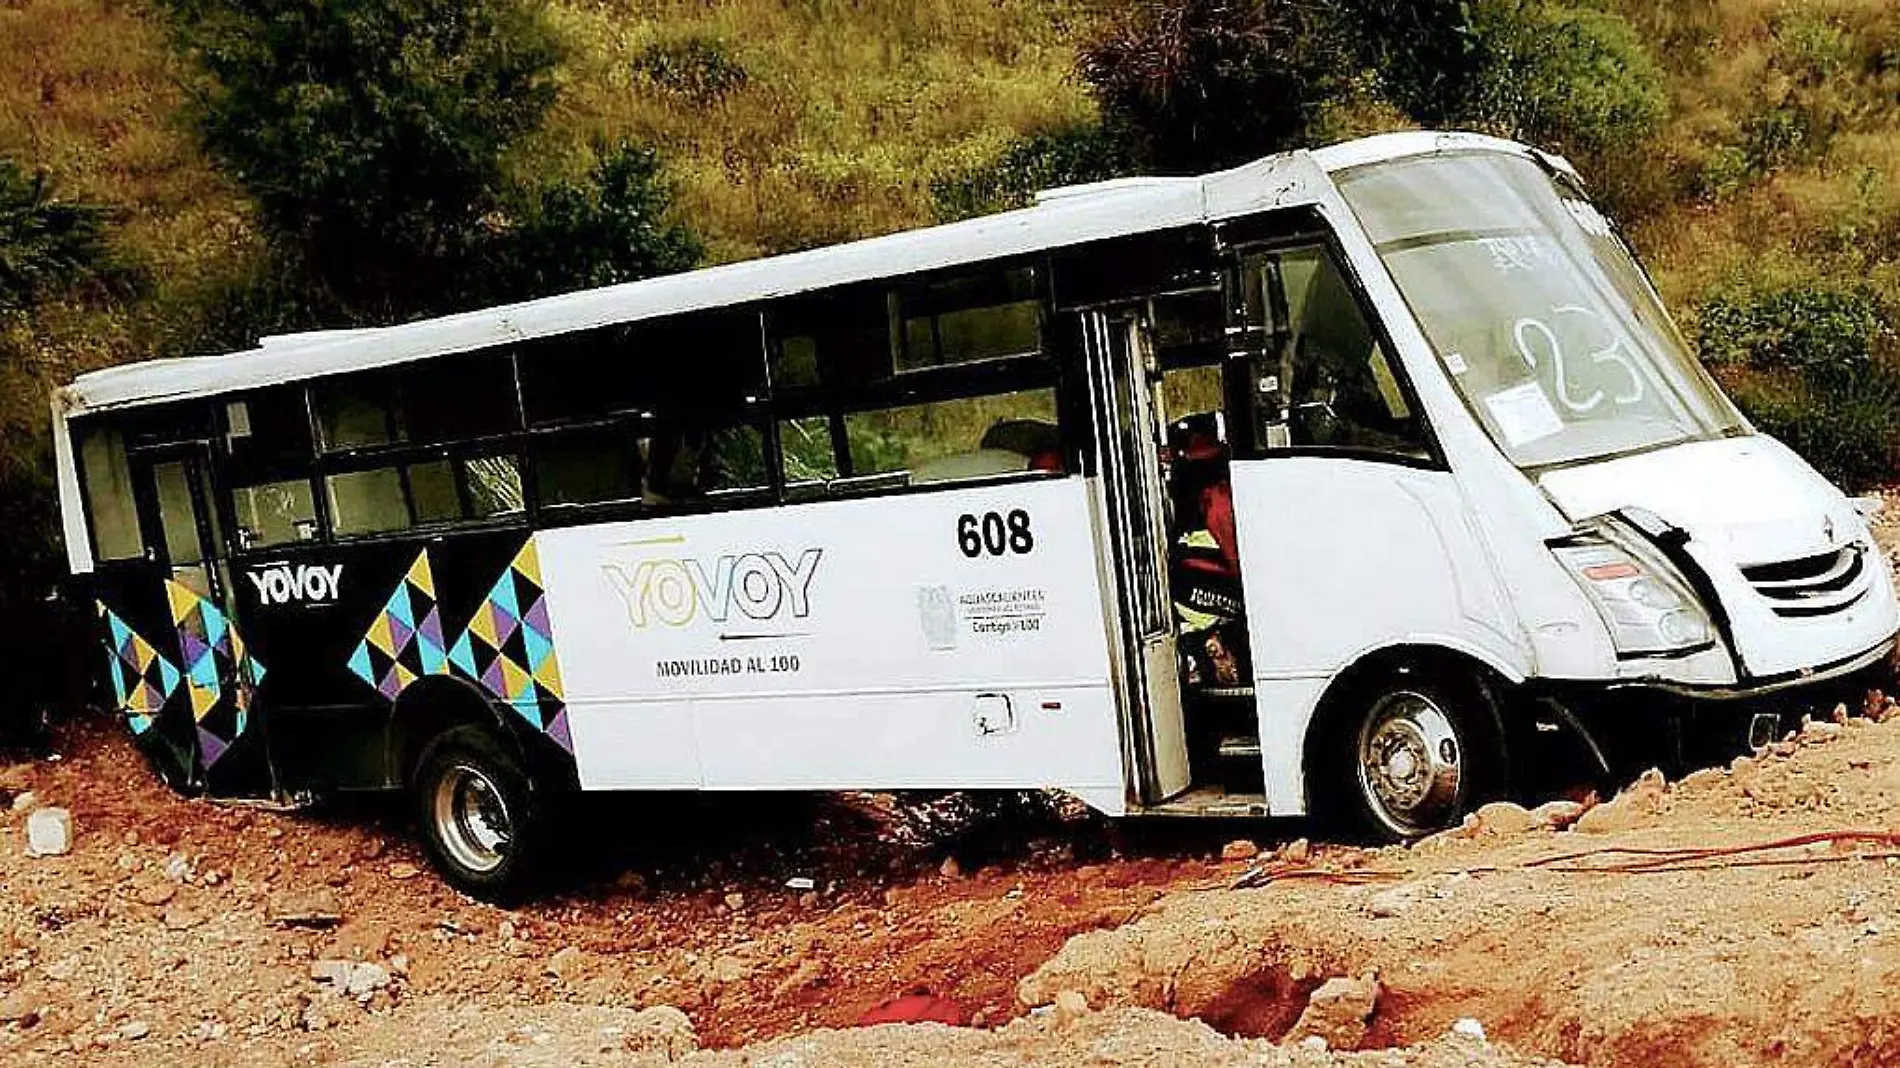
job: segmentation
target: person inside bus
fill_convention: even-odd
[[[656,429],[649,441],[647,452],[646,477],[641,498],[648,504],[665,504],[703,496],[705,492],[704,456],[706,452],[704,435],[676,426],[664,425]]]
[[[1229,465],[1230,453],[1218,411],[1188,416],[1170,426],[1168,477],[1178,535],[1171,547],[1171,590],[1186,667],[1186,680],[1190,686],[1229,688],[1242,686],[1249,673],[1236,525]]]

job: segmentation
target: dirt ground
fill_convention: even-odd
[[[60,725],[49,750],[0,769],[0,1064],[425,1065],[1060,1065],[1900,1064],[1900,906],[1900,714],[1882,698],[1854,717],[1819,722],[1767,752],[1672,783],[1650,776],[1561,830],[1511,806],[1406,850],[1307,845],[1300,825],[1110,825],[1054,803],[980,804],[965,798],[735,798],[667,808],[632,803],[594,812],[606,843],[564,892],[513,911],[474,903],[427,872],[397,813],[373,807],[293,814],[180,798],[160,786],[113,727],[89,719]],[[27,856],[25,827],[34,809],[69,808],[77,837],[67,856]],[[922,993],[962,1024],[855,1026],[883,1002]],[[1245,834],[1267,847],[1257,857],[1223,845]]]

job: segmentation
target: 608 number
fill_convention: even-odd
[[[1026,554],[1034,549],[1035,542],[1028,513],[1020,508],[1007,513],[989,512],[982,515],[962,514],[957,521],[957,539],[959,548],[965,556],[973,559],[987,553],[992,556],[1001,556],[1007,553]]]

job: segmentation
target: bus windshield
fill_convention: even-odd
[[[1746,424],[1690,352],[1637,263],[1604,216],[1572,185],[1523,157],[1489,151],[1414,158],[1356,168],[1339,176],[1339,185],[1465,401],[1506,456],[1523,468],[1567,464],[1741,432]]]

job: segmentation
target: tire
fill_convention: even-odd
[[[1506,764],[1500,717],[1490,690],[1474,677],[1412,669],[1387,672],[1347,690],[1319,751],[1319,766],[1314,769],[1322,794],[1321,814],[1358,836],[1389,843],[1410,841],[1459,825],[1466,814],[1504,794]]]
[[[460,726],[441,733],[428,744],[418,762],[411,793],[424,847],[433,864],[448,883],[478,900],[507,904],[525,896],[543,877],[542,863],[550,836],[548,799],[537,792],[520,759],[490,730],[475,726]]]

